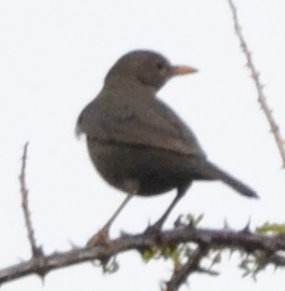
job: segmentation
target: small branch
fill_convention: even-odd
[[[262,111],[263,111],[270,126],[271,131],[273,135],[279,151],[282,161],[282,167],[285,168],[285,153],[284,140],[281,135],[279,127],[273,116],[272,111],[269,106],[265,95],[263,91],[263,86],[260,81],[259,74],[254,64],[251,53],[249,50],[248,46],[242,33],[242,30],[239,21],[237,13],[237,9],[232,0],[228,0],[229,6],[230,6],[234,23],[235,31],[238,37],[240,44],[242,50],[247,60],[247,65],[250,71],[257,91],[258,97],[258,101],[260,104]]]
[[[209,248],[204,246],[198,246],[196,250],[194,252],[190,257],[186,263],[173,274],[171,279],[166,283],[166,291],[178,291],[182,284],[184,284],[191,273],[198,272],[205,272],[199,265],[201,261],[207,254],[209,250]]]
[[[282,255],[273,254],[272,256],[268,258],[268,262],[272,264],[277,267],[285,267],[285,257],[281,256]]]
[[[0,284],[18,279],[27,275],[36,274],[43,275],[53,270],[77,264],[84,262],[97,260],[105,262],[110,258],[121,253],[132,250],[136,250],[140,252],[148,248],[158,247],[157,237],[150,234],[144,234],[126,235],[112,241],[106,246],[100,246],[89,248],[82,248],[60,253],[56,253],[49,255],[34,257],[27,261],[0,270]],[[172,247],[182,243],[192,242],[201,246],[205,245],[210,249],[238,249],[248,253],[252,253],[257,250],[263,251],[268,254],[272,255],[277,252],[285,250],[285,238],[278,236],[273,237],[247,232],[237,232],[230,230],[215,230],[185,226],[176,229],[160,232],[160,239],[164,247]],[[276,262],[280,264],[281,260],[275,258]],[[199,259],[199,255],[197,254],[196,260]],[[274,264],[274,260],[269,262]],[[203,270],[198,268],[198,271]]]
[[[28,141],[24,146],[22,160],[21,170],[19,178],[20,184],[20,191],[22,199],[22,207],[24,215],[25,223],[27,230],[29,242],[30,242],[31,250],[33,257],[37,256],[41,254],[41,248],[37,247],[33,229],[32,224],[31,217],[29,209],[28,200],[28,192],[29,194],[26,184],[26,165],[27,157],[28,145]]]
[[[207,269],[206,268],[198,267],[197,270],[197,272],[206,274],[212,276],[216,276],[220,275],[220,273],[216,271]]]

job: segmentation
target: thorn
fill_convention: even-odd
[[[120,237],[123,238],[128,238],[132,235],[130,233],[123,231],[120,232]]]
[[[250,228],[251,220],[250,217],[247,223],[244,228],[240,231],[241,233],[250,234],[251,233]]]
[[[230,228],[226,219],[224,219],[224,228],[225,230],[229,230]]]
[[[45,279],[48,272],[49,271],[41,270],[37,272],[38,277],[39,276],[42,283],[42,286],[46,285],[45,284]]]
[[[41,283],[42,281],[42,285],[44,288],[45,284],[45,274],[41,275],[39,275],[40,277]]]
[[[197,271],[198,272],[207,274],[213,276],[219,276],[220,274],[220,272],[213,270],[208,269],[198,266]]]
[[[99,259],[103,270],[103,273],[106,273],[108,270],[108,263],[110,262],[111,258],[110,256],[105,256],[107,257],[103,257]]]
[[[71,241],[69,239],[69,243],[72,249],[72,250],[76,250],[80,248],[80,247]]]
[[[234,249],[230,249],[229,255],[229,259],[231,259],[233,254],[234,254],[235,249],[234,251]]]
[[[192,220],[188,223],[187,227],[190,229],[195,229],[196,226],[194,220]]]
[[[177,219],[175,220],[174,224],[175,228],[176,228],[183,225],[182,220],[181,222],[182,216],[183,215],[179,215]]]

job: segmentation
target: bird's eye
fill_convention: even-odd
[[[162,62],[158,62],[157,61],[156,66],[159,70],[163,70],[165,66],[164,65]]]

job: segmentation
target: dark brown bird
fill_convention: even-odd
[[[97,97],[85,107],[78,119],[77,132],[86,134],[89,154],[97,170],[108,183],[129,194],[123,203],[101,231],[99,236],[107,235],[111,224],[120,211],[133,195],[149,196],[157,195],[177,188],[177,195],[167,210],[152,228],[160,228],[174,206],[185,193],[194,180],[219,180],[225,183],[241,194],[248,197],[258,197],[256,193],[246,185],[208,161],[204,152],[198,142],[196,137],[189,127],[180,119],[178,115],[165,104],[157,98],[156,94],[167,81],[174,76],[195,73],[196,69],[185,66],[174,66],[163,56],[155,52],[143,50],[139,50],[128,53],[119,59],[107,74],[103,88]],[[98,234],[89,241],[89,245],[93,245],[98,240]]]

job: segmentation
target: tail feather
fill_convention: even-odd
[[[259,197],[255,191],[248,186],[243,183],[224,171],[219,168],[213,164],[209,162],[207,162],[206,170],[208,178],[213,179],[217,179],[222,181],[234,189],[241,194],[248,197],[255,198],[259,198]]]

